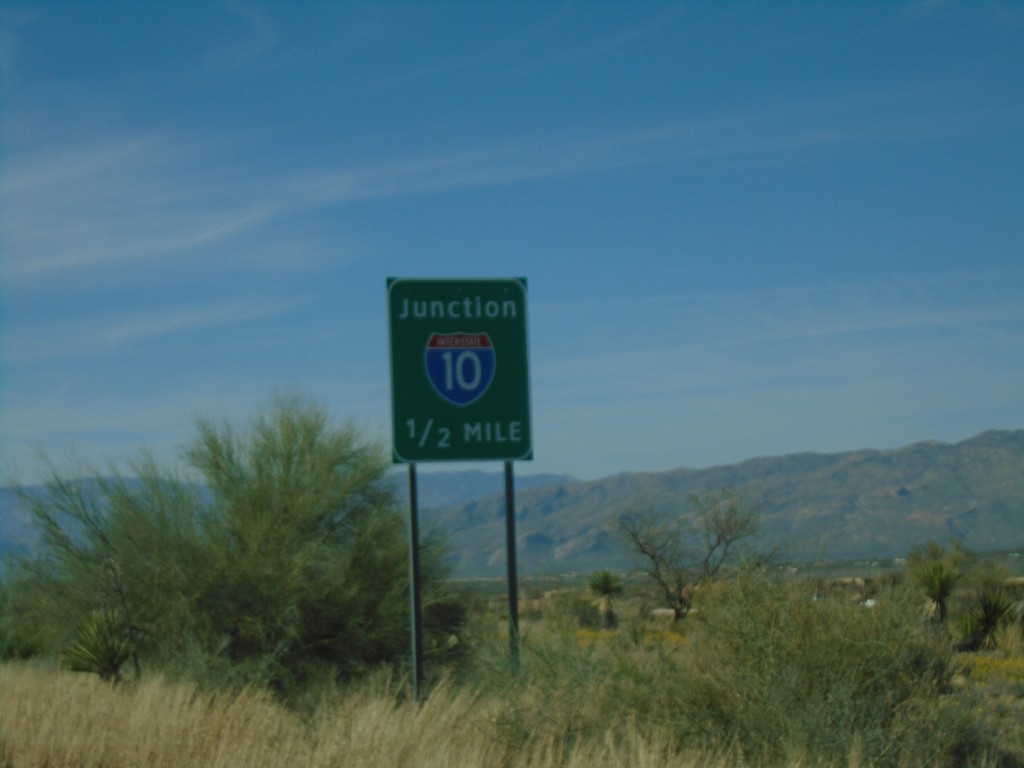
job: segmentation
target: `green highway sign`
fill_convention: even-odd
[[[393,459],[397,463],[435,461],[532,460],[526,310],[526,279],[431,279],[387,278],[391,364]]]

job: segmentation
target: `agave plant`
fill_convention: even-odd
[[[91,672],[98,675],[105,681],[116,683],[121,679],[120,671],[123,664],[131,657],[132,647],[127,635],[116,630],[106,616],[100,611],[92,611],[79,626],[76,640],[62,655],[63,662],[73,671]]]

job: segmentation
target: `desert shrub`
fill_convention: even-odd
[[[959,627],[961,639],[961,648],[969,650],[988,649],[995,647],[998,637],[1008,634],[1007,630],[1017,623],[1016,608],[1010,592],[1006,587],[1002,575],[994,572],[983,572],[975,578],[976,586],[970,594],[963,613],[960,618]]]
[[[433,662],[442,662],[450,665],[464,662],[469,651],[469,645],[463,641],[468,622],[468,605],[465,600],[450,595],[423,606],[423,619],[425,638],[425,655]]]
[[[380,664],[401,664],[408,655],[408,566],[405,524],[396,506],[383,450],[350,426],[331,426],[324,410],[302,398],[279,398],[265,414],[241,428],[202,420],[185,458],[202,483],[184,482],[144,459],[136,463],[132,480],[97,477],[84,483],[55,476],[42,496],[26,497],[42,537],[38,554],[20,559],[11,588],[18,598],[19,620],[40,628],[46,646],[57,653],[76,642],[75,631],[95,610],[113,618],[140,650],[144,664],[206,682],[267,685],[287,695],[314,680],[352,678]],[[424,541],[421,563],[429,603],[438,597],[443,557],[438,541]],[[451,621],[432,624],[449,636]]]
[[[673,719],[678,709],[680,688],[679,659],[685,649],[673,632],[671,642],[663,641],[658,633],[644,631],[647,625],[633,627],[625,620],[618,630],[602,630],[598,607],[580,592],[566,592],[549,602],[542,623],[528,625],[522,636],[518,665],[510,664],[505,631],[483,633],[477,627],[469,670],[459,679],[478,696],[495,704],[492,726],[511,756],[544,743],[556,754],[569,754],[585,745],[599,745],[613,750],[638,737],[674,742]]]
[[[923,590],[929,601],[929,613],[933,620],[940,624],[946,621],[948,613],[948,603],[957,585],[964,578],[964,567],[971,558],[958,542],[952,542],[948,547],[944,547],[933,541],[924,546],[912,549],[907,558],[907,570],[912,582]]]
[[[578,628],[597,629],[603,626],[602,616],[599,607],[595,603],[588,601],[580,600],[573,603],[573,611]]]
[[[27,659],[39,654],[42,650],[42,643],[34,626],[18,620],[21,595],[7,588],[6,582],[0,581],[0,661],[12,659]]]
[[[133,647],[124,629],[115,625],[111,618],[95,610],[78,628],[76,640],[62,655],[62,661],[70,670],[95,673],[103,680],[117,683],[121,678],[121,668],[132,655]]]
[[[615,628],[618,624],[618,618],[613,605],[613,598],[622,595],[624,588],[623,582],[619,576],[607,570],[602,570],[593,574],[587,583],[592,595],[596,597],[594,604],[598,609],[602,627],[606,629]]]
[[[490,725],[510,758],[543,743],[560,754],[591,739],[603,740],[617,729],[623,714],[622,706],[607,707],[609,679],[614,672],[606,642],[589,639],[588,633],[597,635],[601,616],[593,601],[576,591],[563,591],[546,602],[543,622],[531,622],[522,628],[517,659],[514,663],[509,653],[508,634],[503,620],[489,611],[481,624],[479,615],[469,633],[472,650],[458,677],[459,683],[482,701],[492,702]],[[593,630],[580,629],[580,611],[585,611]]]
[[[844,761],[853,752],[872,765],[893,764],[942,732],[931,719],[923,717],[938,700],[949,675],[951,651],[942,636],[922,625],[916,601],[898,593],[880,594],[871,608],[835,599],[811,600],[808,589],[778,583],[759,573],[749,571],[730,583],[722,596],[700,613],[691,680],[683,689],[681,705],[694,737],[737,746],[748,758],[769,764],[808,754],[831,763]],[[943,738],[953,739],[948,728]],[[946,753],[955,747],[946,742]]]
[[[619,534],[627,548],[636,555],[651,583],[657,586],[666,607],[673,609],[677,618],[681,618],[689,612],[694,591],[709,584],[738,560],[767,558],[767,554],[744,551],[748,542],[756,535],[759,513],[757,507],[749,502],[745,490],[729,488],[688,496],[688,508],[666,518],[652,506],[635,508],[622,515],[618,521]]]
[[[993,635],[993,644],[999,650],[1009,656],[1020,658],[1024,661],[1024,624],[1017,617],[1017,611],[1021,607],[1018,603],[1011,611],[1011,619],[1007,621],[996,629]]]

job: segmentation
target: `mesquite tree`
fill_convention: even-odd
[[[681,515],[665,517],[649,507],[629,512],[619,519],[619,530],[626,544],[642,561],[647,574],[661,592],[666,605],[673,610],[676,618],[684,617],[691,608],[693,590],[711,581],[738,551],[744,541],[756,534],[758,514],[755,508],[748,503],[744,492],[728,489],[689,496],[689,509]]]
[[[43,492],[24,495],[41,535],[38,551],[20,561],[9,584],[19,614],[10,618],[38,628],[50,651],[59,653],[80,640],[80,628],[99,612],[112,639],[142,657],[143,665],[211,681],[265,684],[282,691],[297,691],[310,681],[350,677],[381,663],[402,663],[408,650],[408,568],[406,530],[383,449],[349,425],[331,425],[324,408],[299,397],[279,397],[265,413],[243,426],[200,420],[196,437],[183,455],[195,476],[186,482],[145,459],[134,465],[131,478],[68,480],[55,476]],[[442,582],[442,550],[437,540],[424,541],[421,563],[428,601]]]

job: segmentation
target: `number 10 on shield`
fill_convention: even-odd
[[[433,333],[428,340],[425,352],[425,362],[427,377],[434,391],[450,404],[465,406],[477,400],[485,394],[494,376],[496,361],[494,348],[488,333],[455,333],[449,334]]]

